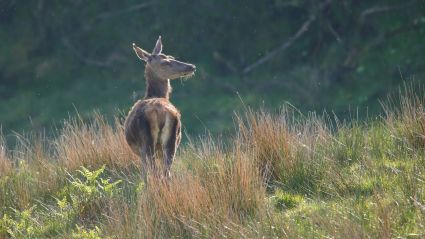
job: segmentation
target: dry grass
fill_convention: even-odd
[[[97,168],[104,164],[111,168],[118,168],[122,169],[137,166],[138,159],[131,151],[125,140],[122,127],[116,118],[113,126],[109,125],[101,114],[95,113],[93,121],[85,124],[80,118],[73,119],[65,123],[59,137],[54,141],[55,155],[60,165],[69,171],[73,171],[77,169],[81,166],[92,167]]]
[[[6,143],[0,131],[0,175],[5,175],[12,170],[12,163],[8,155]]]
[[[327,151],[334,140],[332,134],[324,119],[313,114],[306,117],[291,108],[282,108],[278,114],[271,114],[267,111],[261,110],[257,112],[248,110],[243,118],[237,117],[238,134],[237,140],[245,152],[254,160],[267,183],[283,183],[291,188],[305,192],[313,190],[316,179],[323,176],[328,170],[321,170],[324,168],[331,167],[334,161]]]
[[[110,220],[109,232],[124,238],[126,231],[122,229],[129,226],[121,223],[118,228],[114,227],[115,223],[124,221],[129,222],[133,231],[143,232],[144,238],[161,238],[173,235],[209,237],[220,237],[221,229],[235,225],[241,225],[249,219],[257,217],[263,212],[265,192],[263,180],[254,162],[240,151],[235,149],[231,154],[223,152],[217,147],[209,144],[199,148],[187,148],[181,156],[191,158],[197,162],[189,167],[182,165],[175,167],[178,172],[174,173],[173,178],[169,181],[165,181],[150,176],[144,191],[137,200],[137,212],[130,218],[138,218],[130,221],[127,215],[113,209],[109,212],[111,217],[116,220]],[[205,155],[210,156],[205,159]]]
[[[400,143],[409,144],[411,147],[425,149],[425,95],[423,95],[424,90],[423,87],[412,84],[406,84],[400,91],[398,97],[390,97],[388,101],[383,105],[386,115],[385,121],[394,136]]]
[[[233,139],[223,140],[208,137],[191,140],[180,148],[177,159],[172,168],[172,177],[169,182],[149,176],[145,185],[140,174],[139,161],[126,144],[120,124],[116,120],[112,126],[98,113],[91,122],[85,122],[78,118],[67,122],[53,140],[42,136],[17,136],[17,146],[12,150],[7,149],[4,140],[0,136],[0,237],[13,237],[11,232],[20,233],[16,238],[70,237],[76,235],[112,236],[116,238],[168,238],[172,237],[195,238],[315,238],[319,237],[356,238],[422,237],[425,226],[425,188],[425,157],[423,152],[424,118],[424,99],[407,90],[408,95],[400,98],[401,107],[386,107],[387,114],[383,121],[361,124],[357,122],[330,124],[328,119],[314,115],[303,116],[290,108],[284,108],[276,115],[263,110],[258,111],[248,110],[245,115],[236,117],[237,133]],[[107,168],[99,177],[88,183],[82,178],[81,167],[88,168],[86,178],[103,165]],[[113,185],[115,191],[107,190],[105,185]],[[219,142],[231,142],[226,145]],[[110,184],[118,180],[119,184]]]
[[[295,136],[289,127],[287,122],[288,118],[286,114],[288,112],[283,112],[276,116],[269,114],[264,111],[258,113],[248,110],[245,116],[245,120],[237,117],[238,132],[241,143],[245,148],[250,150],[254,158],[258,163],[263,175],[270,180],[282,180],[282,175],[279,174],[286,169],[291,170],[295,164],[295,154],[293,144],[296,140]]]

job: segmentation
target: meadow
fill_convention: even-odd
[[[365,120],[340,121],[331,114],[303,114],[288,104],[277,111],[247,108],[234,116],[235,133],[225,138],[206,135],[188,138],[180,147],[172,169],[172,178],[167,182],[150,176],[145,184],[141,177],[139,159],[127,147],[119,118],[111,125],[99,112],[90,122],[78,117],[70,119],[52,137],[37,133],[16,136],[16,145],[10,147],[0,136],[0,238],[273,238],[425,238],[425,99],[413,86],[405,86],[397,97],[390,98],[382,104],[385,114]]]

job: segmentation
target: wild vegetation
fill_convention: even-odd
[[[414,93],[411,87],[406,87],[394,101],[388,100],[384,107],[386,114],[379,118],[362,121],[341,122],[326,115],[309,114],[303,115],[288,105],[276,113],[265,110],[247,110],[235,116],[236,134],[229,139],[223,140],[208,136],[190,139],[182,145],[172,169],[172,178],[167,182],[150,177],[145,185],[140,174],[140,164],[125,142],[122,127],[118,120],[112,126],[98,113],[90,123],[78,118],[69,120],[52,140],[39,134],[19,136],[15,148],[8,148],[2,139],[0,143],[0,238],[168,238],[172,237],[195,238],[317,238],[321,237],[344,238],[423,238],[425,229],[425,97]]]

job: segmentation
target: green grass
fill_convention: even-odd
[[[14,149],[7,148],[4,140],[0,139],[0,238],[168,238],[172,237],[193,238],[365,238],[423,238],[425,229],[425,147],[423,142],[425,106],[424,98],[407,89],[401,96],[399,105],[388,103],[384,108],[387,114],[379,119],[367,122],[352,121],[331,123],[327,116],[301,115],[291,107],[284,107],[277,113],[247,109],[235,118],[236,134],[225,139],[206,137],[191,138],[179,148],[177,158],[172,168],[172,179],[167,182],[149,176],[146,184],[141,178],[139,161],[126,144],[119,122],[109,123],[99,113],[89,123],[79,118],[66,122],[53,139],[35,135],[17,138],[18,143]]]

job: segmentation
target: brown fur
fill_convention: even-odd
[[[146,61],[145,73],[146,85],[145,99],[137,101],[129,112],[124,125],[126,139],[134,153],[140,155],[141,158],[143,171],[151,170],[155,173],[158,173],[156,162],[160,163],[162,174],[169,177],[170,168],[175,156],[176,150],[181,140],[181,128],[180,113],[174,105],[169,100],[169,96],[171,91],[170,80],[193,73],[195,69],[193,65],[177,61],[173,58],[162,54],[162,46],[161,39],[159,38],[152,55],[133,45],[134,50],[141,60]]]

